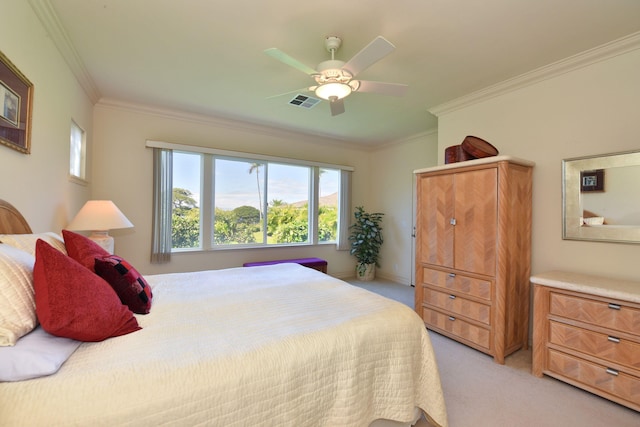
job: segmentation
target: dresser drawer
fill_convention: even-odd
[[[568,379],[575,381],[592,389],[602,392],[611,396],[631,403],[637,407],[640,407],[640,378],[621,372],[610,370],[605,366],[600,365],[550,349],[548,351],[548,369],[554,373],[558,374]]]
[[[491,300],[491,281],[484,280],[453,273],[427,268],[423,268],[423,283],[439,287],[459,293],[463,293],[472,296],[489,301]]]
[[[459,319],[428,308],[423,308],[423,319],[428,327],[432,327],[436,330],[447,332],[472,343],[487,350],[490,350],[490,330],[474,325]]]
[[[611,303],[559,293],[550,292],[550,305],[549,310],[551,314],[588,323],[606,328],[614,329],[632,334],[638,334],[640,330],[640,309],[630,306],[626,306],[622,303]]]
[[[612,362],[632,368],[640,371],[640,344],[626,339],[621,339],[615,336],[592,331],[573,326],[551,321],[549,329],[549,342],[553,344],[567,348],[599,358],[605,361]]]
[[[451,294],[438,291],[424,287],[423,296],[423,303],[431,305],[443,309],[455,315],[461,315],[466,317],[488,325],[491,323],[490,320],[491,309],[489,305],[476,302]]]

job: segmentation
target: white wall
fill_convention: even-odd
[[[143,274],[211,269],[240,266],[245,262],[272,259],[315,256],[327,259],[329,273],[339,277],[353,277],[356,260],[346,251],[337,251],[334,245],[252,249],[220,250],[204,252],[174,254],[170,263],[161,265],[150,263],[152,200],[152,150],[144,147],[146,140],[154,140],[245,152],[353,166],[353,206],[370,204],[370,152],[342,143],[209,118],[105,101],[101,101],[94,109],[94,134],[95,142],[92,198],[107,198],[112,200],[135,225],[133,229],[112,231],[115,241],[115,252],[127,259]]]
[[[465,135],[475,135],[487,140],[497,147],[501,153],[535,161],[533,191],[533,223],[532,274],[554,269],[574,271],[638,280],[637,262],[640,257],[640,245],[605,243],[562,240],[561,173],[561,160],[567,158],[640,149],[640,50],[637,49],[475,104],[439,115],[438,142],[439,159],[443,158],[444,148],[461,142]]]
[[[145,139],[151,139],[351,165],[355,167],[353,205],[385,212],[385,244],[382,250],[380,275],[407,284],[410,278],[413,176],[411,170],[441,163],[447,146],[459,144],[468,133],[485,138],[498,147],[501,153],[534,160],[533,273],[551,269],[566,269],[634,279],[638,277],[634,264],[640,254],[640,246],[561,240],[561,159],[580,156],[639,149],[640,50],[631,51],[526,87],[442,114],[439,118],[437,153],[433,150],[435,134],[417,136],[412,139],[370,151],[339,143],[245,126],[233,126],[212,120],[101,103],[92,110],[91,101],[82,90],[27,2],[3,2],[2,15],[11,17],[0,25],[0,49],[35,85],[32,132],[32,154],[28,156],[0,145],[0,197],[12,203],[22,211],[36,232],[62,229],[88,198],[109,198],[115,201],[136,226],[133,230],[115,231],[116,250],[145,273],[193,270],[239,265],[247,259],[316,255],[328,259],[330,273],[344,277],[353,275],[354,258],[331,247],[299,248],[279,248],[265,256],[264,250],[232,251],[177,255],[169,266],[149,265],[151,194],[151,150],[144,148]],[[88,132],[89,186],[82,186],[68,181],[69,127],[72,118]]]
[[[354,275],[355,258],[330,246],[295,248],[271,248],[268,254],[262,249],[175,255],[171,264],[159,266],[149,264],[152,174],[151,150],[143,147],[147,139],[206,146],[354,166],[352,205],[385,212],[385,244],[382,250],[381,276],[408,284],[411,276],[413,169],[435,164],[436,136],[432,134],[423,135],[373,151],[353,145],[209,119],[117,104],[105,100],[94,107],[27,2],[3,2],[2,15],[13,17],[0,24],[0,49],[34,85],[32,128],[32,152],[29,156],[0,145],[0,197],[15,205],[25,216],[35,232],[52,231],[60,232],[88,199],[113,199],[137,227],[131,230],[116,230],[111,232],[116,238],[116,251],[129,260],[144,274],[237,266],[246,261],[303,256],[319,256],[329,260],[329,272],[339,277],[350,277]],[[68,179],[70,122],[73,118],[87,133],[87,185],[80,185]]]
[[[437,165],[437,135],[436,131],[415,136],[404,141],[383,147],[373,152],[371,172],[372,193],[370,206],[365,206],[366,210],[383,212],[383,233],[384,243],[381,250],[380,266],[377,270],[377,276],[407,285],[412,284],[414,261],[413,249],[414,241],[412,234],[415,223],[415,178],[413,171],[417,169]]]
[[[35,232],[50,231],[60,232],[89,196],[91,187],[74,184],[68,180],[70,125],[72,118],[89,134],[89,149],[91,149],[92,119],[92,105],[30,7],[28,1],[5,1],[2,5],[2,23],[0,27],[0,49],[11,61],[34,85],[31,150],[31,154],[27,155],[0,145],[0,198],[11,203],[22,212]]]

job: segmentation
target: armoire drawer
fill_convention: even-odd
[[[425,307],[423,310],[423,319],[426,324],[437,330],[448,332],[460,338],[473,343],[487,350],[490,350],[490,330],[477,326],[455,317]]]
[[[474,278],[454,273],[427,268],[423,268],[423,282],[434,286],[469,295],[489,301],[491,300],[492,290],[491,281]]]
[[[487,325],[491,324],[491,307],[488,305],[469,300],[455,295],[434,290],[424,286],[423,297],[423,303],[431,305],[440,308],[455,315],[460,315],[477,321]]]
[[[550,313],[559,316],[584,322],[605,328],[609,328],[633,334],[638,334],[640,330],[640,310],[634,307],[612,302],[610,303],[593,299],[585,298],[561,293],[551,292],[549,309]]]
[[[569,379],[596,390],[631,403],[637,407],[640,407],[640,378],[594,363],[554,350],[548,348],[548,370]]]
[[[599,358],[609,362],[613,362],[640,371],[640,343],[620,338],[613,333],[610,335],[593,331],[562,323],[550,321],[549,330],[549,342],[553,344],[567,348]]]

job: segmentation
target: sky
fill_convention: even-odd
[[[255,171],[250,174],[251,162],[226,159],[216,159],[215,166],[216,186],[215,190],[216,200],[216,207],[228,210],[245,205],[259,208],[258,185]],[[308,199],[308,191],[310,179],[307,167],[270,163],[268,170],[268,201],[281,200],[287,203],[294,203]],[[200,197],[200,156],[193,154],[174,152],[173,157],[173,188],[184,188],[191,191],[195,200],[199,203]],[[320,197],[337,192],[339,187],[339,171],[331,170],[321,175],[320,188]],[[260,168],[260,189],[264,194],[264,184],[265,166]]]

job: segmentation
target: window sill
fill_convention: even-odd
[[[253,250],[278,249],[279,248],[304,247],[325,246],[332,245],[337,247],[337,242],[325,242],[316,244],[308,243],[289,244],[271,245],[233,245],[209,248],[196,248],[172,249],[171,254],[183,254],[200,253],[224,251]]]
[[[88,186],[89,184],[90,183],[86,180],[76,176],[72,175],[68,175],[68,180],[73,183],[79,185],[84,186]]]

